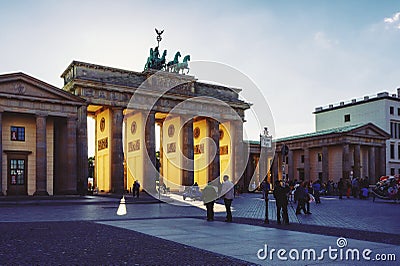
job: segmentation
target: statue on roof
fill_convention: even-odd
[[[166,51],[165,49],[160,57],[159,44],[161,41],[164,30],[159,31],[156,27],[155,29],[157,36],[156,41],[157,39],[157,45],[154,49],[150,47],[150,54],[145,65],[144,69],[146,70],[150,69],[157,70],[164,70],[169,72],[178,73],[183,72],[181,73],[185,75],[184,70],[188,70],[186,74],[190,72],[189,71],[188,63],[190,60],[190,55],[186,55],[183,60],[183,62],[179,62],[179,58],[181,55],[179,51],[176,53],[173,61],[170,61],[166,64],[167,49]]]

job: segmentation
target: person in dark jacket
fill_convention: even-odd
[[[285,224],[289,224],[288,211],[288,194],[290,190],[289,186],[284,184],[282,186],[281,183],[279,180],[275,181],[275,185],[273,193],[275,200],[276,198],[277,219],[278,224],[281,224],[281,210],[282,212],[282,216],[284,225]]]
[[[214,205],[215,201],[218,197],[217,192],[217,188],[211,185],[210,181],[203,190],[202,193],[203,201],[206,206],[207,212],[207,221],[213,221],[214,219]]]
[[[302,209],[305,215],[307,212],[305,208],[306,201],[307,199],[307,193],[305,189],[305,184],[303,181],[296,189],[294,196],[296,201],[297,201],[296,215],[300,214]]]

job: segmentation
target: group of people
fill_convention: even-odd
[[[368,182],[367,178],[359,178],[345,179],[341,178],[338,183],[337,187],[339,198],[340,199],[342,199],[344,194],[349,199],[351,195],[355,198],[365,199],[368,198],[369,190],[368,191],[369,186],[369,182]]]
[[[214,221],[214,205],[215,201],[219,198],[223,198],[226,211],[226,218],[225,222],[232,222],[232,215],[231,208],[232,202],[234,198],[234,184],[229,180],[229,176],[224,175],[223,179],[224,181],[221,185],[218,181],[217,183],[209,182],[204,188],[202,192],[203,201],[206,207],[207,211],[207,221]]]
[[[276,180],[274,184],[273,195],[276,201],[276,209],[277,223],[280,224],[289,224],[288,209],[289,199],[290,195],[294,194],[294,201],[297,202],[296,215],[300,214],[302,210],[306,214],[311,214],[310,209],[310,187],[313,187],[314,195],[316,202],[320,203],[319,193],[314,192],[320,190],[319,181],[312,183],[312,184],[304,182],[285,182],[281,180]],[[265,201],[265,216],[264,223],[269,224],[268,212],[269,213],[268,207],[269,201],[268,194],[271,188],[270,185],[265,178],[261,185],[262,196]]]

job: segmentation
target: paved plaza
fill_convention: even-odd
[[[339,199],[335,197],[322,197],[322,204],[311,203],[311,215],[294,215],[295,203],[289,205],[290,225],[280,225],[276,223],[275,202],[270,194],[269,209],[270,224],[266,225],[262,223],[264,216],[264,201],[259,194],[242,194],[233,201],[234,223],[223,222],[225,216],[224,207],[220,201],[216,206],[216,221],[208,222],[204,219],[205,211],[201,201],[183,201],[179,196],[171,195],[166,200],[183,206],[160,203],[148,197],[137,199],[127,196],[126,215],[120,216],[116,215],[119,204],[119,198],[94,196],[44,199],[0,199],[0,227],[1,239],[0,264],[32,264],[26,258],[34,258],[34,264],[78,264],[179,265],[250,265],[254,264],[267,265],[277,265],[289,263],[295,265],[355,265],[369,263],[385,265],[396,264],[392,261],[378,262],[375,255],[381,255],[388,260],[400,256],[400,239],[398,217],[400,217],[400,203],[379,200]],[[33,237],[32,244],[39,252],[20,251],[26,256],[17,255],[14,247]],[[337,250],[337,258],[332,254],[321,251],[330,247]],[[369,248],[372,252],[364,258],[361,253]],[[359,260],[352,260],[353,252],[359,252]],[[280,249],[286,252],[279,258],[276,251]],[[60,252],[66,252],[64,257],[57,260]],[[122,239],[129,243],[123,244],[117,239]],[[33,238],[38,230],[41,236]],[[148,253],[149,247],[153,247],[152,253]],[[312,251],[316,251],[314,259]],[[70,234],[63,231],[64,227]],[[346,261],[346,253],[349,257]],[[86,245],[81,243],[90,242]],[[128,244],[138,242],[134,245]]]

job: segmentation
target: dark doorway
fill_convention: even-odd
[[[27,172],[28,160],[26,155],[20,154],[8,154],[8,184],[7,195],[27,195]]]

